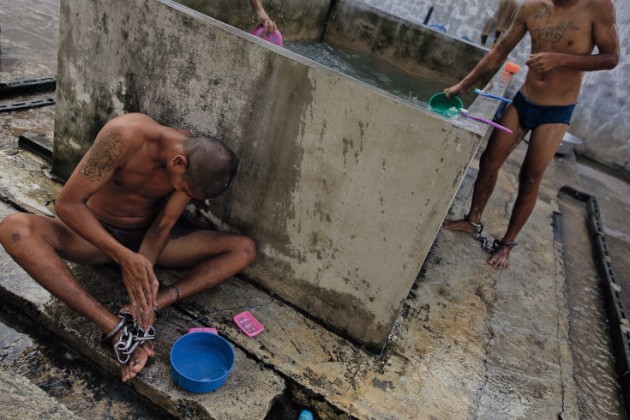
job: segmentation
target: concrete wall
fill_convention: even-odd
[[[626,1],[616,1],[618,30],[620,38],[621,56],[619,65],[614,70],[589,73],[585,75],[581,96],[572,121],[571,133],[584,140],[585,144],[577,149],[577,152],[612,168],[622,171],[626,176],[630,178],[630,119],[628,115],[630,111],[630,102],[627,97],[630,90],[630,3]]]
[[[275,21],[285,40],[291,41],[302,40],[320,40],[323,34],[325,24],[331,5],[331,0],[310,0],[306,1],[284,0],[263,0],[263,6],[270,17]],[[247,32],[256,25],[257,21],[250,4],[249,0],[176,0],[177,2]]]
[[[580,98],[574,114],[569,132],[584,140],[585,144],[577,149],[578,153],[617,170],[630,177],[630,119],[625,116],[630,110],[630,104],[627,99],[627,93],[630,89],[630,42],[630,1],[615,1],[621,49],[620,63],[615,70],[586,73]],[[423,22],[430,7],[435,6],[430,22],[443,24],[447,29],[449,34],[461,38],[467,38],[479,43],[484,22],[488,17],[493,16],[498,6],[498,0],[394,0],[390,1],[370,0],[357,0],[391,14],[419,23]],[[508,58],[520,64],[523,69],[516,77],[516,84],[522,84],[527,67],[525,65],[531,51],[531,41],[528,34]]]
[[[352,0],[338,0],[325,27],[324,41],[331,44],[338,45],[355,50],[370,52],[412,74],[439,79],[455,83],[465,76],[483,56],[487,50],[477,45],[469,43],[429,28],[383,12],[360,1]],[[481,87],[487,83],[480,83]]]
[[[141,111],[166,124],[222,138],[241,155],[240,171],[226,194],[190,211],[198,218],[253,236],[259,245],[259,258],[246,274],[262,286],[268,288],[338,331],[373,349],[381,349],[435,237],[459,184],[481,140],[490,133],[487,127],[462,118],[451,121],[301,57],[171,1],[63,0],[61,5],[60,42],[53,170],[59,176],[68,176],[106,120],[126,112]],[[496,108],[496,101],[478,99],[470,109],[489,118]]]

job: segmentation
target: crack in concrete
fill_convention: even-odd
[[[560,385],[561,391],[560,400],[561,406],[558,415],[558,419],[563,419],[562,415],[566,410],[566,404],[565,400],[566,396],[566,385],[564,382],[564,369],[562,357],[561,340],[561,313],[559,309],[556,313],[556,339],[558,354],[558,364],[560,372]],[[557,276],[555,276],[556,281],[555,282],[556,299],[557,303],[556,307],[560,308],[564,308],[567,314],[569,310],[566,306],[566,300],[564,303],[558,298],[561,292],[558,282],[559,278],[565,279],[564,260],[564,254],[562,251],[562,244],[554,239],[554,262]],[[559,228],[556,223],[553,223],[554,234]]]
[[[491,351],[491,347],[495,337],[494,331],[492,327],[492,320],[494,316],[494,308],[498,298],[496,293],[494,293],[492,301],[488,300],[483,293],[475,293],[479,298],[481,302],[485,307],[488,315],[484,322],[488,333],[488,339],[484,347],[484,357],[482,362],[484,378],[483,382],[479,387],[475,395],[473,404],[475,408],[474,418],[478,419],[482,399],[486,392],[487,387],[490,381],[490,377],[488,373],[488,361]],[[504,272],[500,271],[498,277],[498,279],[491,283],[491,287],[495,289]]]

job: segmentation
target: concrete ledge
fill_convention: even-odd
[[[262,368],[257,362],[235,347],[236,364],[225,385],[212,393],[204,394],[193,394],[177,387],[170,374],[169,352],[171,344],[191,326],[196,326],[192,319],[175,309],[168,309],[155,325],[159,335],[156,358],[130,384],[136,391],[176,417],[221,419],[226,418],[264,418],[277,398],[281,396],[285,389],[284,380],[271,370]],[[110,348],[100,347],[100,332],[89,322],[72,311],[62,302],[53,297],[36,283],[4,252],[0,252],[0,295],[3,300],[18,308],[68,344],[113,375],[119,376],[119,367]],[[74,265],[73,270],[77,276],[100,301],[106,302],[114,312],[125,302],[124,290],[116,269],[108,267],[93,268]],[[6,216],[8,210],[2,205],[1,217]]]
[[[16,374],[0,364],[0,397],[1,417],[7,419],[36,419],[59,420],[70,420],[81,419],[81,417],[77,416],[38,387],[26,379]]]

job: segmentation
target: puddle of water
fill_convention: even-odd
[[[32,340],[27,336],[23,335],[1,323],[0,324],[0,363],[7,365],[12,365],[16,358],[26,351],[32,344]]]
[[[323,43],[303,42],[287,42],[284,46],[291,51],[306,57],[321,64],[384,90],[394,95],[423,107],[427,106],[428,101],[432,95],[452,85],[452,83],[415,75],[405,72],[374,54],[359,52]],[[468,95],[463,95],[462,99],[466,107],[475,99]]]

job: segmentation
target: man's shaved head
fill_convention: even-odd
[[[239,159],[235,152],[228,146],[220,140],[210,137],[191,137],[186,139],[183,146],[188,162],[185,178],[193,190],[197,190],[200,187],[207,198],[213,198],[218,196],[226,190],[237,171]]]

